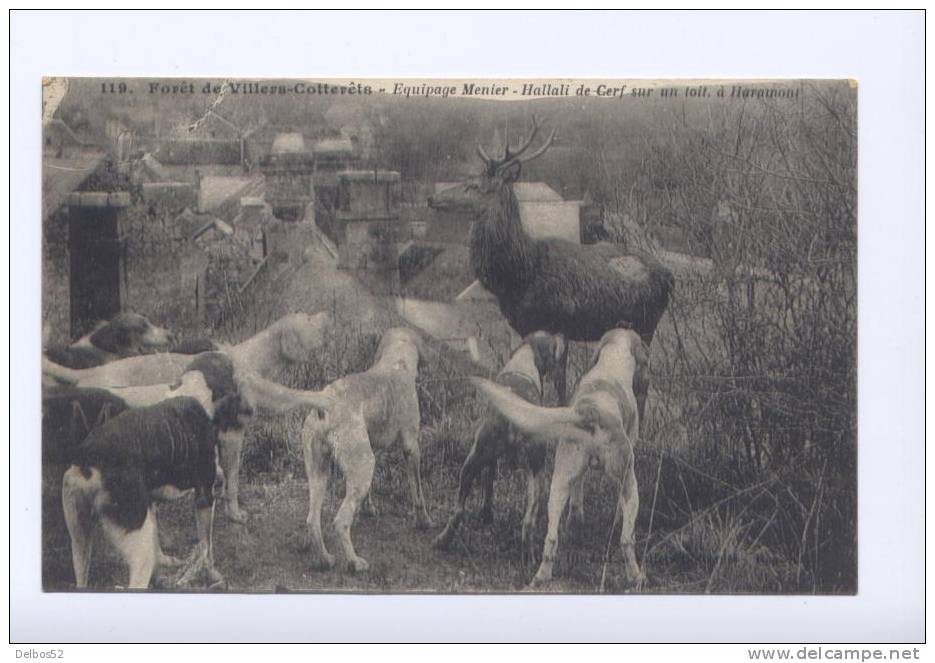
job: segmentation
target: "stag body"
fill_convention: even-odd
[[[581,245],[559,239],[534,239],[527,234],[521,223],[518,204],[512,186],[521,173],[522,164],[544,153],[552,141],[554,134],[533,154],[520,158],[533,141],[538,128],[534,120],[533,130],[523,146],[514,152],[507,148],[500,159],[492,159],[478,146],[478,151],[485,164],[484,174],[432,197],[429,204],[436,209],[455,209],[468,212],[473,218],[470,240],[471,264],[480,283],[496,296],[501,311],[515,331],[523,336],[539,330],[562,335],[569,341],[597,342],[609,329],[622,326],[634,329],[648,346],[667,304],[674,282],[671,272],[647,254],[625,255],[609,244]],[[560,398],[565,401],[565,357],[553,377]]]
[[[614,267],[610,262],[616,257],[607,245],[580,245],[560,239],[533,239],[525,232],[520,221],[518,205],[511,186],[503,186],[498,194],[498,203],[487,209],[474,223],[470,239],[471,262],[480,283],[497,297],[500,309],[512,327],[522,336],[541,330],[563,335],[570,341],[597,341],[609,329],[623,323],[632,327],[648,344],[667,305],[672,285],[672,274],[649,255],[632,255],[626,271]]]

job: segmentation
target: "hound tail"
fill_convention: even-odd
[[[74,369],[68,368],[52,361],[43,355],[42,362],[42,371],[43,375],[52,379],[57,383],[68,386],[77,384],[79,381],[78,372]]]
[[[249,396],[254,405],[275,413],[284,413],[303,406],[309,406],[327,414],[331,412],[335,405],[334,399],[320,391],[310,391],[293,389],[265,379],[254,374],[244,380]]]
[[[580,427],[584,420],[577,411],[569,407],[558,407],[550,408],[531,404],[507,388],[485,379],[472,377],[471,381],[485,396],[496,410],[519,429],[538,436],[551,443],[556,443],[563,440],[581,442],[590,441],[591,437],[587,430]]]
[[[88,477],[84,477],[80,467],[73,465],[64,473],[62,485],[62,505],[66,525],[71,541],[73,567],[75,575],[76,587],[81,588],[87,587],[93,539],[92,534],[94,511],[94,497],[99,484],[99,477],[95,477],[93,473]]]

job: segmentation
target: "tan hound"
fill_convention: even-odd
[[[579,380],[569,407],[547,408],[531,404],[504,387],[478,378],[471,379],[500,412],[518,428],[544,437],[558,440],[548,505],[548,528],[541,563],[533,581],[534,585],[551,581],[558,538],[559,522],[571,492],[589,467],[600,469],[619,482],[618,511],[622,519],[621,544],[626,578],[630,583],[641,584],[644,577],[636,558],[634,532],[638,508],[638,495],[634,464],[634,448],[639,436],[639,421],[637,395],[646,393],[648,353],[638,334],[631,330],[615,329],[604,334],[593,356],[591,367]]]
[[[417,527],[432,527],[426,508],[421,484],[419,435],[420,415],[416,386],[419,357],[419,340],[415,333],[404,328],[392,328],[385,333],[378,347],[374,364],[365,372],[349,375],[334,382],[318,393],[331,399],[334,404],[329,413],[323,417],[317,412],[306,417],[302,433],[302,440],[309,491],[309,508],[306,524],[306,538],[315,566],[332,568],[335,560],[325,547],[321,527],[321,511],[328,484],[330,460],[335,460],[346,480],[345,497],[334,519],[339,541],[349,568],[354,571],[364,571],[369,567],[368,562],[356,553],[351,538],[351,529],[357,510],[370,491],[375,464],[374,449],[388,447],[399,441],[407,460],[411,496]]]

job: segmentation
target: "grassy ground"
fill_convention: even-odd
[[[494,524],[485,526],[478,520],[479,494],[469,504],[470,513],[449,552],[438,552],[429,545],[453,511],[460,467],[470,446],[481,405],[464,376],[485,372],[442,345],[429,343],[419,379],[424,489],[434,529],[416,530],[413,524],[401,453],[395,449],[378,455],[373,491],[379,516],[358,515],[352,534],[359,554],[370,561],[370,571],[355,576],[340,569],[324,573],[311,568],[301,544],[307,507],[306,483],[297,441],[301,417],[259,417],[249,428],[245,452],[241,502],[252,517],[240,526],[219,515],[215,533],[217,564],[233,592],[320,591],[412,592],[513,592],[523,590],[536,568],[521,562],[519,539],[525,488],[522,472],[501,462],[496,491]],[[642,590],[651,593],[790,593],[808,591],[815,586],[798,550],[789,547],[775,525],[782,522],[789,479],[779,474],[741,484],[718,458],[707,459],[693,444],[691,424],[680,415],[688,397],[672,388],[664,372],[657,373],[636,455],[641,507],[637,523],[637,554],[650,580]],[[381,331],[401,322],[387,302],[367,294],[350,274],[338,271],[313,245],[306,261],[245,306],[244,311],[219,332],[232,341],[244,338],[288,310],[330,310],[338,323],[320,362],[299,367],[280,379],[293,387],[316,388],[340,376],[368,367]],[[613,485],[602,475],[591,471],[587,483],[584,525],[562,529],[555,582],[543,590],[553,592],[625,592],[618,557],[619,528],[612,530],[616,500]],[[62,468],[46,468],[44,499],[43,583],[47,591],[73,588],[68,539],[62,521],[58,487]],[[160,532],[166,551],[184,556],[196,541],[190,498],[159,509]],[[91,587],[103,588],[126,584],[126,569],[103,544],[95,552],[91,573]],[[671,316],[665,316],[654,343],[654,358],[678,343],[679,331]],[[333,476],[322,523],[330,523],[344,488],[340,477]],[[588,347],[574,347],[569,379],[574,380],[587,363]],[[332,527],[326,526],[325,540],[332,553],[339,554]],[[545,508],[541,508],[536,541],[544,538]],[[487,339],[492,345],[505,343],[501,336]]]

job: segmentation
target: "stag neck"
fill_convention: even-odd
[[[499,297],[512,291],[521,290],[530,279],[534,269],[537,248],[534,241],[528,236],[523,228],[519,213],[519,206],[511,185],[505,185],[499,194],[500,204],[489,209],[473,226],[471,240],[471,258],[476,275],[484,286]]]

